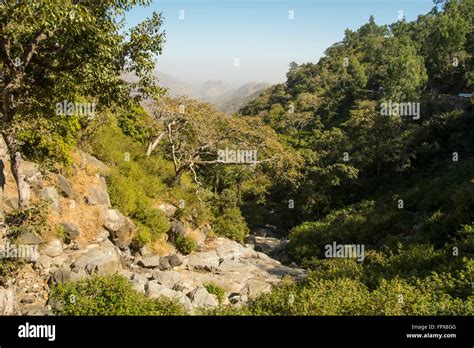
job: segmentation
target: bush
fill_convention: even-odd
[[[249,230],[244,219],[241,214],[240,210],[236,207],[232,207],[223,210],[223,214],[217,217],[214,221],[213,228],[216,234],[222,236],[238,241],[242,241],[249,232]]]
[[[209,284],[204,284],[204,286],[208,292],[208,293],[212,294],[216,296],[220,305],[222,305],[225,298],[225,289],[213,283],[207,283]]]
[[[191,237],[185,236],[184,237],[179,235],[175,239],[174,244],[177,250],[181,253],[185,255],[187,255],[191,253],[196,247],[196,243]]]
[[[58,304],[54,310],[55,314],[62,315],[93,316],[99,315],[104,316],[122,315],[126,316],[179,315],[183,315],[184,311],[180,305],[174,301],[166,299],[149,299],[143,294],[136,292],[126,278],[118,275],[108,277],[103,277],[97,276],[76,282],[69,282],[56,285],[51,290],[50,299]]]
[[[46,227],[47,203],[42,200],[40,203],[34,204],[26,208],[17,208],[5,215],[5,224],[9,226],[8,234],[9,238],[15,239],[26,233],[40,234]]]

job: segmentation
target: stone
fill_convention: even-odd
[[[40,254],[49,256],[49,257],[53,258],[62,254],[63,250],[63,246],[62,241],[58,239],[54,239],[40,246],[39,249]]]
[[[175,240],[178,236],[185,237],[187,232],[186,231],[186,227],[184,223],[179,221],[172,221],[170,224],[169,236],[171,240]]]
[[[74,262],[70,267],[77,272],[82,268],[87,274],[91,275],[95,274],[100,275],[110,275],[120,271],[122,267],[120,256],[114,246],[109,241],[95,246],[80,256]]]
[[[37,268],[45,269],[49,269],[50,268],[53,261],[52,258],[46,255],[40,255],[37,260],[35,266]]]
[[[103,230],[96,234],[95,240],[98,242],[102,242],[109,239],[110,234],[107,230]]]
[[[206,252],[199,252],[192,254],[188,257],[187,264],[188,269],[194,269],[211,271],[215,269],[219,266],[219,262],[220,260],[215,251],[211,250]]]
[[[145,287],[148,282],[148,278],[146,274],[134,274],[132,281],[132,285],[134,289],[138,292],[145,294]]]
[[[153,254],[151,250],[146,246],[142,246],[139,250],[141,256],[152,256]]]
[[[40,197],[50,203],[52,207],[55,211],[59,211],[60,210],[60,206],[59,195],[55,187],[49,186],[51,187],[46,187],[40,190],[39,195]]]
[[[158,283],[166,286],[170,288],[173,288],[181,279],[181,277],[179,273],[174,271],[157,271],[153,273],[153,279],[157,281]]]
[[[194,288],[194,286],[189,283],[180,281],[182,282],[180,282],[176,283],[173,287],[173,290],[181,292],[184,294],[187,294],[191,292]]]
[[[172,218],[174,215],[177,209],[174,205],[166,203],[161,203],[163,204],[158,205],[158,209],[162,211],[168,219]]]
[[[253,299],[257,297],[259,295],[263,293],[267,293],[271,291],[271,285],[262,279],[252,278],[253,279],[249,279],[247,283],[241,291],[242,294],[248,296],[249,299]]]
[[[78,225],[72,222],[61,222],[60,225],[63,229],[65,234],[65,238],[70,241],[77,239],[81,234],[81,230]]]
[[[83,152],[81,152],[81,156],[83,168],[90,166],[94,167],[100,170],[101,171],[105,171],[107,168],[106,164],[103,162],[94,157],[87,153]]]
[[[104,227],[110,232],[110,236],[115,245],[122,249],[126,248],[130,245],[135,227],[133,223],[130,219],[126,217],[117,210],[113,209],[108,209],[106,213],[106,217]]]
[[[216,249],[217,254],[221,259],[238,258],[246,258],[255,257],[255,251],[250,248],[247,248],[236,242],[225,238],[218,238],[217,241],[218,245]]]
[[[181,292],[177,292],[174,296],[173,298],[183,307],[186,312],[191,313],[193,312],[193,305],[189,297],[185,295],[185,294]]]
[[[190,297],[191,301],[191,302],[195,308],[202,308],[209,307],[207,308],[217,307],[219,304],[217,299],[213,295],[209,294],[207,290],[203,287],[198,287],[188,295]]]
[[[60,189],[63,194],[67,197],[76,199],[78,197],[77,196],[74,192],[71,185],[67,179],[62,175],[60,174],[56,174],[57,182]]]
[[[169,265],[172,267],[177,267],[183,264],[184,260],[183,256],[180,254],[174,254],[167,257],[168,259]]]
[[[110,199],[108,192],[102,188],[95,186],[94,186],[89,189],[89,193],[86,196],[86,200],[87,204],[92,205],[103,205],[109,208],[111,206]]]
[[[160,258],[157,256],[152,256],[147,256],[143,257],[139,260],[138,260],[137,264],[142,267],[147,268],[155,268],[159,267],[160,263]]]
[[[171,266],[169,262],[169,258],[167,257],[162,257],[160,260],[160,265],[159,263],[160,270],[167,270],[171,269]]]
[[[19,244],[34,245],[38,245],[43,243],[43,241],[40,237],[35,234],[31,232],[28,232],[23,234],[18,238],[18,242]]]
[[[19,315],[20,311],[19,306],[16,300],[15,293],[13,288],[10,288],[6,289],[0,288],[0,316],[11,315]]]
[[[178,297],[177,292],[155,281],[149,281],[146,285],[145,290],[146,295],[151,298],[158,298],[163,297],[172,299]]]
[[[71,278],[71,272],[68,270],[63,268],[58,270],[57,270],[54,272],[49,280],[49,283],[52,284],[57,284],[66,282],[70,280]]]

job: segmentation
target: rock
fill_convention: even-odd
[[[106,215],[106,220],[104,226],[111,234],[111,238],[115,245],[122,249],[126,248],[129,246],[132,239],[133,230],[135,229],[133,222],[118,211],[119,210],[112,209],[108,209]]]
[[[121,258],[114,246],[109,241],[95,246],[83,254],[70,266],[77,272],[82,269],[89,275],[95,274],[102,275],[110,275],[120,271],[121,269]]]
[[[181,292],[177,292],[174,296],[173,298],[176,299],[179,304],[184,308],[186,312],[191,313],[193,312],[193,305],[189,297],[185,295],[185,294]]]
[[[163,212],[168,219],[172,218],[174,215],[177,209],[174,205],[166,203],[163,203],[158,206],[159,211],[160,210],[163,211]]]
[[[219,304],[217,299],[213,295],[209,294],[207,290],[203,287],[199,287],[192,291],[189,295],[191,302],[195,308],[200,308],[209,307],[207,308],[217,307]]]
[[[101,171],[105,171],[107,167],[104,162],[103,162],[92,156],[84,152],[81,152],[82,165],[84,169],[88,166],[91,166],[96,168],[100,170]]]
[[[163,285],[158,283],[155,281],[149,281],[146,285],[145,289],[146,293],[147,296],[151,298],[157,298],[164,297],[172,299],[172,298],[176,298],[179,294],[177,292]]]
[[[54,272],[49,280],[49,283],[52,284],[57,284],[66,282],[70,280],[71,278],[71,272],[68,270],[63,268],[58,270],[57,270]]]
[[[55,187],[49,186],[51,187],[46,187],[40,190],[39,195],[40,197],[50,203],[52,207],[55,211],[59,211],[60,210],[60,206],[59,195]]]
[[[169,258],[167,257],[162,257],[160,260],[160,266],[159,264],[160,270],[167,270],[171,269],[171,266],[169,262]]]
[[[28,182],[33,182],[38,179],[41,178],[41,172],[37,163],[21,160],[20,163],[20,168],[22,172],[25,176]]]
[[[108,208],[111,206],[110,199],[107,191],[103,189],[96,186],[94,186],[90,188],[89,192],[86,196],[86,200],[87,204],[92,205],[103,205],[107,207]]]
[[[218,245],[216,249],[216,253],[221,259],[238,258],[246,258],[255,257],[255,252],[251,248],[247,248],[238,243],[234,241],[229,240],[225,238],[218,238],[217,241]]]
[[[39,249],[40,254],[49,256],[49,257],[53,258],[60,255],[63,251],[63,245],[60,239],[54,239],[40,246]]]
[[[33,233],[29,232],[23,234],[18,238],[18,242],[19,244],[34,245],[38,245],[43,243],[43,241],[40,237]]]
[[[242,272],[249,273],[253,271],[256,267],[252,265],[247,264],[237,259],[226,259],[219,265],[218,269],[223,272]]]
[[[155,268],[159,267],[160,263],[160,258],[157,256],[152,256],[154,255],[150,256],[143,257],[139,260],[138,260],[137,264],[142,267],[147,268]]]
[[[40,255],[37,260],[35,266],[37,268],[45,269],[49,269],[50,268],[53,261],[52,258],[46,255]]]
[[[191,292],[194,288],[194,286],[189,283],[183,282],[179,282],[173,286],[173,290],[181,292],[184,294],[187,294]]]
[[[25,311],[24,315],[29,316],[52,316],[53,314],[53,312],[49,309],[41,305],[36,305],[32,306],[29,306]]]
[[[186,228],[184,223],[179,221],[172,221],[170,224],[169,236],[171,240],[175,240],[178,236],[185,237],[186,235]]]
[[[81,234],[81,230],[78,225],[72,222],[61,222],[60,224],[62,227],[64,231],[66,239],[70,241],[77,239]]]
[[[145,294],[145,287],[148,282],[148,278],[146,274],[134,274],[132,281],[132,285],[134,289],[138,292]]]
[[[174,271],[158,271],[153,273],[153,279],[157,281],[158,283],[166,286],[170,288],[173,288],[181,279],[181,277],[179,273]]]
[[[101,232],[97,233],[96,238],[95,236],[95,241],[99,242],[99,243],[109,239],[110,233],[106,230],[102,230]]]
[[[244,287],[241,292],[244,295],[248,296],[249,299],[253,299],[257,297],[259,295],[263,293],[267,293],[271,291],[271,285],[263,280],[255,278],[251,278],[253,279],[249,279],[247,283]]]
[[[204,252],[198,252],[190,255],[187,261],[187,265],[188,269],[194,269],[211,271],[219,266],[219,258],[214,250]]]
[[[77,196],[74,192],[69,182],[65,177],[60,174],[56,174],[58,185],[62,193],[67,197],[75,199],[77,198]]]
[[[146,246],[142,246],[139,250],[141,256],[149,256],[153,255],[152,251]]]
[[[20,310],[17,302],[15,297],[15,293],[13,288],[10,288],[6,289],[0,288],[0,316],[9,315],[18,315],[20,314]]]
[[[178,254],[174,254],[167,257],[170,265],[172,267],[176,267],[181,265],[182,264],[183,264],[184,259],[182,255]]]
[[[5,200],[5,204],[10,208],[14,209],[18,208],[19,204],[18,197],[11,197]]]

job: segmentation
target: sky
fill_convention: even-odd
[[[229,83],[238,84],[252,81],[274,83],[283,82],[290,62],[294,61],[298,63],[317,62],[329,46],[343,39],[345,28],[356,29],[367,22],[370,15],[374,15],[377,24],[389,24],[397,21],[401,14],[409,21],[415,20],[418,15],[428,12],[433,6],[433,0],[155,0],[149,7],[135,7],[125,15],[126,27],[133,26],[150,16],[153,11],[162,12],[164,17],[163,29],[167,32],[162,55],[157,58],[157,70],[171,75],[185,81],[200,82],[211,80],[221,80]]]

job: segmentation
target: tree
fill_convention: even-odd
[[[51,131],[40,132],[43,128],[52,129],[57,122],[69,123],[67,116],[55,114],[55,104],[64,100],[73,102],[80,97],[96,103],[99,110],[115,105],[132,105],[144,97],[158,95],[161,91],[151,76],[154,66],[154,55],[160,53],[165,34],[160,31],[162,16],[156,13],[126,33],[121,33],[122,25],[119,16],[135,5],[149,5],[149,0],[60,1],[52,0],[22,2],[12,1],[1,1],[0,8],[0,66],[2,75],[1,100],[1,118],[0,131],[8,149],[12,172],[17,184],[20,208],[29,205],[29,186],[20,168],[21,154],[24,146],[18,134],[26,128],[45,136],[51,136]],[[128,83],[121,78],[121,73],[132,71],[137,77],[136,82]]]

